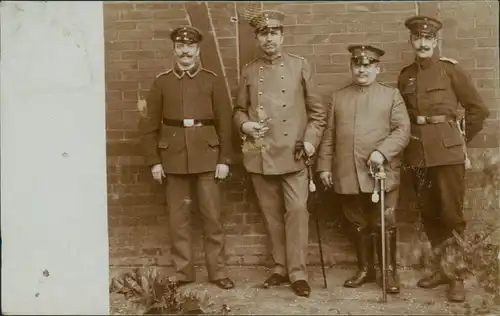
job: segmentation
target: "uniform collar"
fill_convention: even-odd
[[[173,68],[173,72],[176,76],[179,79],[183,78],[184,74],[187,74],[190,78],[194,78],[199,72],[201,69],[201,67],[199,63],[197,61],[194,66],[191,68],[187,70],[184,70],[180,69],[177,63],[175,63]]]
[[[373,83],[368,86],[363,86],[357,85],[354,81],[352,84],[353,88],[358,92],[368,92],[376,88],[379,84],[377,81],[374,81]]]
[[[260,57],[265,63],[270,64],[274,64],[278,63],[282,61],[283,57],[282,53],[277,54],[279,55],[272,56],[272,57],[265,54],[262,54]]]
[[[420,59],[418,57],[415,59],[415,63],[421,68],[423,69],[427,69],[433,65],[435,64],[438,59],[437,55],[435,53],[433,56],[428,58]]]

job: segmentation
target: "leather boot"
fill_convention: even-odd
[[[441,285],[449,284],[449,280],[441,271],[440,264],[441,256],[443,251],[440,244],[431,242],[434,256],[433,261],[433,273],[430,275],[422,278],[417,282],[417,286],[421,288],[428,289],[433,289]]]
[[[400,293],[400,281],[399,274],[397,268],[397,230],[394,228],[386,231],[386,244],[385,242],[386,250],[386,293],[391,294],[396,294]],[[382,273],[383,269],[382,262],[382,241],[380,233],[376,235],[377,251],[378,260],[381,273],[380,286],[382,286]]]
[[[344,282],[344,287],[352,288],[356,288],[361,286],[366,283],[373,282],[376,280],[376,271],[374,267],[374,261],[373,250],[374,252],[373,236],[370,231],[364,230],[360,231],[356,230],[354,233],[354,243],[356,251],[357,259],[358,270],[354,276]]]
[[[421,288],[428,289],[432,289],[437,287],[441,285],[448,284],[448,280],[439,270],[428,276],[421,279],[417,282],[417,286]]]
[[[464,302],[466,297],[466,292],[464,282],[464,280],[460,278],[455,278],[457,279],[450,280],[448,289],[447,296],[448,301],[453,302]]]

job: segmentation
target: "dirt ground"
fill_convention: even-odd
[[[230,309],[229,314],[264,315],[293,314],[326,315],[366,314],[377,315],[395,314],[402,315],[406,314],[419,315],[439,314],[452,315],[500,315],[500,306],[495,306],[482,310],[483,301],[488,299],[488,295],[476,285],[472,278],[467,283],[468,295],[466,303],[449,303],[445,301],[446,285],[432,290],[424,290],[416,287],[416,282],[423,272],[408,270],[401,271],[402,286],[401,293],[397,295],[388,295],[388,300],[385,304],[381,302],[382,296],[380,288],[375,284],[368,284],[358,289],[347,289],[342,286],[343,281],[354,272],[353,268],[332,267],[327,270],[327,278],[328,288],[324,290],[321,269],[317,267],[309,267],[312,292],[310,298],[303,298],[296,296],[288,285],[270,289],[264,289],[259,286],[268,275],[269,271],[263,267],[238,267],[229,269],[229,274],[236,284],[236,289],[224,291],[208,283],[204,267],[197,269],[197,284],[192,284],[181,287],[178,291],[191,291],[208,295],[213,304],[211,310],[217,310],[225,303]],[[117,294],[110,294],[111,315],[129,315],[135,313],[122,296]],[[116,275],[130,269],[112,269],[111,277]]]

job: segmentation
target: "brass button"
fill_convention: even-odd
[[[261,95],[264,93],[260,92],[257,94]]]
[[[282,91],[283,94],[286,90],[287,89],[285,89],[280,90]]]
[[[284,79],[284,76],[281,76],[281,79]]]
[[[259,106],[258,105],[259,109],[263,109],[263,106]]]
[[[260,78],[260,82],[263,82],[264,81],[263,78]]]
[[[284,67],[284,64],[282,63],[281,62],[280,67]]]
[[[283,104],[282,107],[286,107],[286,104]]]
[[[260,66],[259,69],[262,70],[265,68],[262,66]]]
[[[286,122],[288,120],[285,119],[283,120],[282,121],[282,122]]]
[[[288,136],[288,133],[284,133],[284,136]]]

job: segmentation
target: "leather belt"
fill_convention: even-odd
[[[443,123],[448,121],[449,120],[447,116],[443,115],[440,115],[436,116],[417,116],[412,119],[412,121],[413,123],[418,125],[433,124]]]
[[[167,119],[163,119],[163,124],[167,126],[176,127],[184,127],[182,128],[194,127],[209,126],[214,125],[214,120],[212,119],[185,119],[181,120]]]

